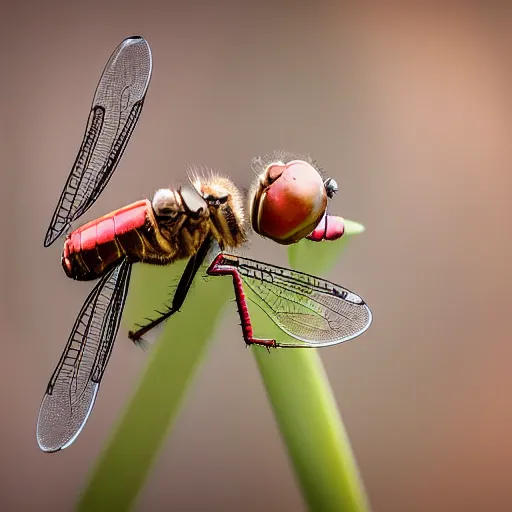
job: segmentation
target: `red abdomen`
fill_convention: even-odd
[[[98,278],[118,263],[124,257],[128,257],[132,262],[140,261],[144,255],[144,238],[138,230],[145,227],[153,219],[151,202],[146,199],[131,204],[110,213],[98,219],[88,222],[71,233],[66,237],[62,257],[62,264],[67,276],[79,280],[89,280]]]
[[[341,217],[329,215],[325,215],[312,233],[309,234],[306,238],[311,241],[320,242],[325,240],[332,241],[341,237],[344,233],[344,221]]]

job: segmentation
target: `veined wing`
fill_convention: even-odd
[[[117,47],[106,65],[97,87],[89,116],[83,141],[54,213],[43,243],[47,248],[69,227],[71,223],[85,213],[97,199],[110,179],[121,157],[140,116],[152,71],[152,57],[149,45],[144,38],[135,36],[126,39]]]
[[[332,345],[347,341],[362,334],[370,325],[372,320],[371,311],[360,296],[340,286],[323,279],[300,272],[241,257],[224,254],[227,265],[236,267],[241,277],[246,291],[252,291],[247,297],[258,305],[273,321],[282,330],[303,343],[299,344],[287,344],[295,347],[299,346],[320,347]],[[279,345],[286,346],[286,342]]]
[[[93,407],[100,383],[110,356],[120,323],[128,288],[131,269],[131,264],[125,261],[102,278],[89,295],[76,320],[64,351],[49,383],[40,408],[37,426],[37,441],[42,451],[53,452],[67,447],[76,439],[86,422]]]

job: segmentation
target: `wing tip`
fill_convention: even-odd
[[[38,446],[42,452],[47,453],[54,453],[62,450],[63,446],[62,445],[54,447],[44,442],[45,437],[40,431],[41,426],[40,421],[40,413],[39,415],[38,421],[36,429],[36,437]]]
[[[44,248],[48,247],[53,244],[58,237],[58,235],[56,235],[54,230],[50,227],[47,231],[44,241]]]
[[[43,453],[47,453],[49,454],[58,452],[62,450],[62,447],[54,448],[48,447],[41,444],[38,439],[38,445],[40,449]]]
[[[124,45],[132,43],[133,44],[144,44],[149,48],[151,47],[150,46],[148,42],[143,36],[137,35],[133,35],[126,38],[122,41],[121,45]]]

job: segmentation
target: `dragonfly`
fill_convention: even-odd
[[[38,445],[44,452],[55,452],[70,446],[77,438],[89,418],[116,339],[128,291],[132,266],[136,263],[168,265],[180,260],[188,260],[170,303],[164,311],[129,333],[129,339],[142,346],[147,336],[181,309],[197,273],[208,261],[207,276],[231,276],[241,322],[243,339],[247,345],[260,345],[268,348],[313,348],[333,345],[355,338],[367,330],[372,321],[371,310],[360,296],[343,287],[321,278],[238,255],[235,251],[247,242],[249,230],[285,246],[305,238],[313,242],[335,240],[344,234],[343,218],[327,214],[327,203],[339,189],[334,179],[322,177],[317,164],[309,157],[280,152],[253,159],[252,166],[257,175],[249,194],[248,220],[245,215],[243,195],[230,179],[212,172],[202,174],[192,169],[185,184],[175,188],[157,190],[152,199],[139,200],[70,231],[71,225],[87,211],[98,198],[114,172],[141,114],[152,71],[152,55],[148,42],[139,35],[123,40],[108,60],[97,86],[82,143],[49,225],[44,242],[46,248],[64,235],[61,263],[66,276],[79,281],[98,280],[78,314],[61,357],[48,383],[39,411],[36,433]],[[253,299],[281,330],[297,341],[291,343],[256,337],[249,314],[247,289],[251,290]]]

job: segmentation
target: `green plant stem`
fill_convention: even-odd
[[[320,358],[315,351],[297,350],[293,352],[268,355],[265,351],[258,348],[254,353],[278,426],[284,441],[304,498],[311,511],[335,511],[360,512],[368,510],[365,494],[358,473],[356,463]]]
[[[252,348],[277,423],[308,507],[313,511],[331,511],[362,512],[370,509],[358,472],[357,465],[321,360],[316,350],[306,349],[285,349],[268,352],[260,347]],[[295,269],[317,275],[324,274],[334,262],[339,253],[353,234],[362,231],[362,226],[350,223],[345,238],[333,243],[311,244],[304,240],[289,250],[290,259]],[[250,312],[253,323],[261,335],[282,340],[286,337],[259,308],[253,307]],[[326,355],[331,349],[324,349]]]

